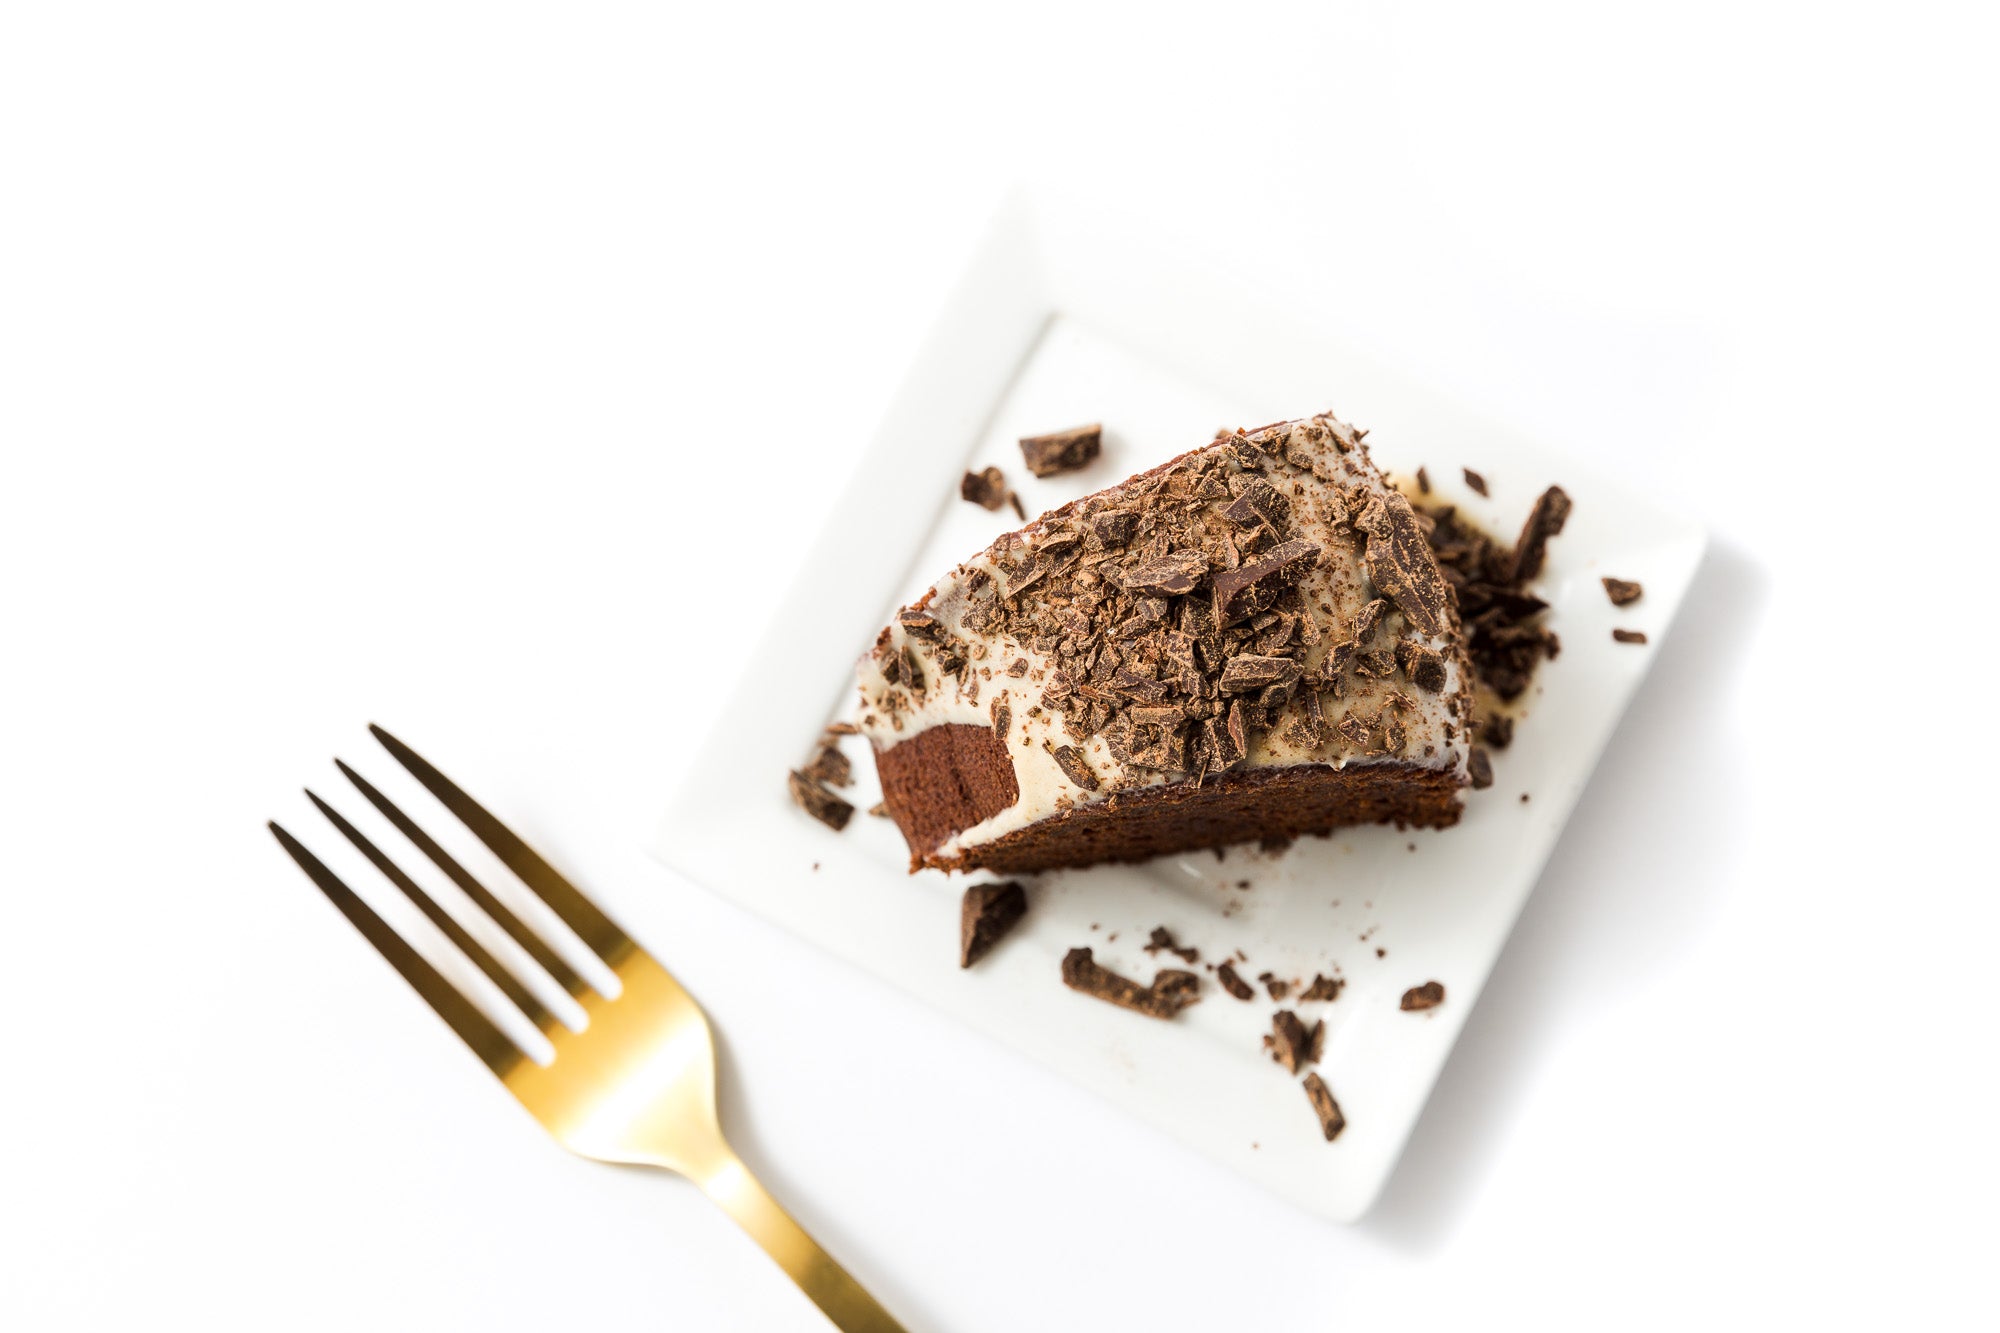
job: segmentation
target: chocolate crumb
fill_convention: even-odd
[[[1099,456],[1101,445],[1101,423],[1092,424],[1042,435],[1021,438],[1019,442],[1028,470],[1037,477],[1047,477],[1082,467]]]
[[[1345,983],[1343,979],[1332,978],[1316,973],[1312,982],[1298,997],[1298,1002],[1331,1002],[1338,999],[1341,990]]]
[[[1309,1073],[1303,1081],[1303,1086],[1313,1110],[1319,1121],[1326,1141],[1334,1141],[1345,1127],[1346,1121],[1336,1101],[1323,1080],[1317,1073]]]
[[[885,802],[877,802],[875,805],[871,806],[867,812],[869,815],[877,817],[890,817]]]
[[[1639,600],[1643,592],[1643,587],[1639,582],[1604,576],[1601,581],[1612,604],[1623,607]]]
[[[1007,502],[1013,509],[1017,517],[1021,522],[1026,523],[1028,517],[1018,494],[1010,489],[1006,497]]]
[[[1416,475],[1416,479],[1420,494],[1430,495],[1432,489],[1426,468],[1419,466]]]
[[[1281,979],[1267,973],[1260,978],[1264,983],[1267,991],[1273,1001],[1282,1002],[1289,992],[1290,984],[1287,980]]]
[[[1489,755],[1483,747],[1473,746],[1468,757],[1468,771],[1471,784],[1474,789],[1485,789],[1493,786],[1494,778]]]
[[[1199,961],[1199,953],[1197,948],[1180,946],[1173,935],[1163,926],[1156,927],[1150,932],[1148,945],[1142,947],[1147,954],[1156,954],[1162,951],[1173,953],[1191,966]]]
[[[1199,978],[1192,973],[1167,968],[1157,973],[1152,987],[1143,987],[1095,963],[1090,947],[1069,949],[1062,961],[1061,972],[1064,984],[1083,993],[1155,1018],[1170,1019],[1181,1010],[1199,999]]]
[[[854,810],[852,805],[829,792],[814,779],[799,771],[793,770],[788,775],[789,789],[794,802],[815,818],[837,831],[844,829]]]
[[[1401,998],[1400,1007],[1404,1011],[1416,1012],[1431,1009],[1443,1003],[1445,996],[1445,989],[1440,982],[1430,981],[1406,991]]]
[[[825,733],[830,736],[843,736],[856,735],[860,733],[860,729],[854,722],[842,720],[829,723],[825,729]]]
[[[1375,954],[1378,959],[1385,958],[1386,956],[1386,949],[1378,946],[1375,950]]]
[[[1514,718],[1504,714],[1494,716],[1482,724],[1480,729],[1487,746],[1492,749],[1506,749],[1511,743],[1514,730]]]
[[[997,467],[989,467],[978,473],[967,471],[963,476],[960,487],[960,495],[963,500],[977,504],[989,511],[997,511],[1007,500],[1010,493],[1001,470]]]
[[[1216,967],[1216,976],[1226,991],[1240,1001],[1253,1001],[1255,996],[1254,990],[1235,970],[1232,964],[1226,961]]]
[[[1006,674],[1016,678],[1024,677],[1030,669],[1030,664],[1024,656],[1015,660],[1007,669]]]
[[[1530,799],[1530,794],[1524,791],[1520,796],[1520,803],[1528,803]]]
[[[1463,471],[1464,480],[1470,488],[1483,497],[1490,494],[1487,482],[1480,473],[1466,467]]]
[[[1648,642],[1646,634],[1640,631],[1621,629],[1612,630],[1612,637],[1616,642],[1642,645]]]
[[[1310,1031],[1292,1010],[1280,1009],[1273,1016],[1273,1033],[1265,1039],[1274,1059],[1294,1075],[1316,1059],[1315,1048],[1323,1044],[1324,1020],[1320,1020]]]
[[[961,916],[960,967],[968,968],[985,956],[1000,939],[1023,918],[1027,909],[1025,889],[1018,881],[974,885],[967,889],[962,897]]]

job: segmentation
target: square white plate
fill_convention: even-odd
[[[1095,235],[1021,200],[1004,212],[952,299],[772,626],[659,830],[655,852],[672,867],[1035,1058],[1321,1216],[1353,1221],[1372,1203],[1554,842],[1692,577],[1705,544],[1701,527],[1408,384],[1312,329],[1312,309],[1271,308],[1215,279],[1191,253],[1153,254],[1117,227]],[[790,804],[784,771],[805,761],[823,724],[853,709],[852,666],[895,608],[1016,521],[957,499],[961,471],[997,463],[1035,514],[1208,440],[1218,426],[1251,426],[1328,409],[1365,428],[1378,464],[1405,475],[1425,463],[1440,493],[1509,537],[1542,487],[1560,482],[1577,505],[1538,585],[1564,650],[1541,670],[1510,748],[1495,755],[1496,786],[1469,794],[1462,823],[1441,833],[1369,828],[1301,842],[1282,854],[1243,849],[1041,876],[1032,886],[1029,918],[975,970],[956,967],[959,881],[907,873],[907,851],[892,824],[860,813],[878,799],[872,761],[853,739],[855,819],[837,835]],[[1208,978],[1203,1001],[1170,1023],[1150,1020],[1065,990],[1057,966],[1067,948],[1087,943],[1106,966],[1143,980],[1177,960],[1140,951],[1152,926],[1165,924],[1209,962],[1242,950],[1247,976],[1337,974],[1349,983],[1337,1002],[1300,1008],[1329,1027],[1321,1070],[1349,1121],[1337,1142],[1324,1143],[1301,1087],[1261,1049],[1275,1003],[1235,1001]],[[1104,457],[1080,473],[1037,481],[1022,468],[1016,437],[1096,420],[1105,422]],[[1446,1004],[1426,1013],[1401,1012],[1402,992],[1431,979],[1446,985]],[[1642,602],[1612,608],[1598,581],[1604,573],[1644,582]],[[1490,480],[1492,499],[1473,496],[1458,479],[1467,464]],[[1652,646],[1614,644],[1614,625],[1647,630]]]

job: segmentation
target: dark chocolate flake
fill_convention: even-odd
[[[1469,468],[1465,468],[1462,473],[1466,483],[1473,491],[1482,496],[1488,496],[1490,492],[1486,481],[1481,474]]]
[[[1011,712],[1004,695],[995,695],[990,708],[991,724],[996,737],[1004,742],[1008,736],[1011,723]]]
[[[1493,786],[1494,778],[1489,755],[1483,747],[1473,746],[1468,757],[1468,770],[1471,786],[1475,789],[1485,789]]]
[[[1248,618],[1269,607],[1285,589],[1298,581],[1317,561],[1321,551],[1319,546],[1303,539],[1294,539],[1274,547],[1259,560],[1216,574],[1213,580],[1213,606],[1217,625],[1227,626]]]
[[[844,829],[853,812],[854,806],[827,791],[816,781],[800,771],[793,770],[788,775],[789,789],[794,802],[815,818],[837,831]]]
[[[1144,987],[1095,963],[1091,948],[1070,949],[1062,960],[1061,973],[1064,984],[1074,990],[1154,1018],[1171,1020],[1180,1010],[1199,1000],[1199,979],[1192,973],[1171,969],[1158,972],[1152,986]]]
[[[1089,766],[1081,750],[1073,746],[1058,746],[1052,751],[1055,761],[1069,779],[1078,786],[1086,790],[1096,791],[1100,785],[1098,777]]]
[[[1370,582],[1399,608],[1411,625],[1427,635],[1440,636],[1447,633],[1451,593],[1433,555],[1426,534],[1409,502],[1398,493],[1371,499],[1356,524],[1367,536],[1365,563]]]
[[[1300,678],[1300,668],[1296,662],[1286,657],[1240,654],[1227,660],[1218,686],[1223,694],[1240,694],[1257,692],[1274,685],[1290,684]]]
[[[1255,991],[1235,970],[1232,964],[1226,961],[1217,967],[1216,972],[1217,979],[1227,992],[1240,1001],[1254,1001]]]
[[[1142,563],[1125,572],[1124,585],[1129,591],[1174,596],[1193,592],[1207,572],[1207,562],[1200,552],[1183,551],[1157,557]]]
[[[829,786],[842,787],[850,785],[853,781],[850,762],[838,747],[832,744],[822,744],[813,758],[802,771],[806,777]]]
[[[1025,889],[1018,881],[974,885],[964,892],[961,907],[960,967],[968,968],[985,956],[1008,931],[1023,918],[1027,909]]]
[[[1573,503],[1560,486],[1551,486],[1538,497],[1517,541],[1508,570],[1507,582],[1520,584],[1534,578],[1541,572],[1548,540],[1562,532]]]
[[[1601,580],[1609,599],[1614,605],[1622,607],[1636,602],[1643,595],[1643,586],[1638,582],[1606,576]]]
[[[1296,1074],[1315,1059],[1315,1047],[1323,1038],[1324,1020],[1317,1023],[1314,1029],[1308,1029],[1293,1011],[1282,1009],[1273,1014],[1273,1032],[1267,1040],[1275,1060],[1287,1069],[1288,1073]],[[1321,1034],[1316,1042],[1315,1030]]]
[[[1640,631],[1619,628],[1612,630],[1612,638],[1619,643],[1636,644],[1644,645],[1648,642],[1646,634]]]
[[[1021,438],[1019,442],[1028,470],[1038,477],[1047,477],[1082,467],[1100,455],[1102,424],[1092,424],[1042,435]]]
[[[1417,1012],[1432,1009],[1443,1003],[1445,996],[1445,987],[1437,981],[1430,981],[1406,991],[1401,998],[1400,1007],[1403,1011]]]
[[[1009,493],[1003,473],[998,467],[989,467],[977,473],[968,470],[963,476],[960,487],[960,495],[963,500],[977,504],[990,511],[997,511],[1006,501]]]
[[[1224,516],[1239,527],[1246,528],[1268,525],[1275,531],[1282,532],[1290,520],[1291,504],[1289,499],[1261,478],[1254,478],[1242,491],[1231,504],[1222,511]]]
[[[1309,1073],[1303,1081],[1303,1086],[1313,1110],[1319,1121],[1326,1141],[1330,1142],[1336,1139],[1345,1127],[1346,1121],[1336,1101],[1323,1080],[1317,1073]]]
[[[1298,998],[1300,1002],[1330,1002],[1338,999],[1341,990],[1345,983],[1343,979],[1329,977],[1316,973],[1312,982]]]

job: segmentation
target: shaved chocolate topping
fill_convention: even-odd
[[[1612,630],[1612,638],[1620,643],[1644,645],[1648,642],[1645,632],[1619,628]]]
[[[1224,516],[1240,527],[1254,528],[1263,523],[1276,532],[1283,532],[1290,520],[1291,501],[1260,477],[1249,482],[1233,502],[1223,510]]]
[[[1129,591],[1170,596],[1184,595],[1195,590],[1207,573],[1207,563],[1201,553],[1184,551],[1160,556],[1136,566],[1125,572],[1125,586]]]
[[[1024,917],[1027,907],[1025,889],[1018,881],[975,885],[967,889],[962,897],[961,918],[960,966],[967,969],[983,958],[1008,931]]]
[[[1240,1001],[1252,1001],[1255,997],[1254,989],[1235,970],[1232,964],[1225,961],[1216,968],[1217,979],[1227,992]]]
[[[996,467],[989,467],[978,473],[967,471],[963,476],[960,487],[961,499],[977,504],[990,511],[996,511],[1006,502],[1009,492],[1003,473]]]
[[[1616,606],[1622,607],[1638,601],[1643,593],[1643,586],[1638,582],[1606,576],[1601,579],[1609,600]]]
[[[1423,528],[1409,502],[1398,493],[1372,499],[1354,525],[1367,535],[1365,562],[1370,581],[1401,610],[1411,624],[1426,635],[1445,635],[1449,630],[1450,587],[1441,574]]]
[[[1042,435],[1021,438],[1019,442],[1028,470],[1037,477],[1046,477],[1082,467],[1100,455],[1102,424],[1092,424]]]
[[[1515,547],[1507,582],[1521,584],[1538,576],[1543,566],[1547,541],[1562,531],[1572,507],[1571,500],[1560,486],[1551,486],[1538,497],[1525,523]]]
[[[1445,989],[1440,982],[1430,981],[1406,991],[1401,998],[1400,1007],[1403,1011],[1424,1011],[1435,1007],[1443,1003],[1445,996]]]
[[[788,774],[788,785],[793,801],[816,819],[837,831],[844,829],[855,809],[851,804],[827,791],[818,781],[796,769]]]
[[[1091,948],[1070,949],[1062,959],[1061,971],[1064,984],[1074,990],[1154,1018],[1171,1019],[1181,1010],[1199,999],[1199,979],[1195,974],[1175,969],[1164,969],[1157,973],[1152,986],[1144,987],[1095,963]]]
[[[1303,1081],[1303,1086],[1315,1114],[1318,1118],[1326,1141],[1330,1142],[1336,1139],[1345,1127],[1346,1121],[1336,1101],[1327,1086],[1317,1073],[1309,1073]]]
[[[1485,789],[1493,786],[1494,778],[1489,755],[1483,747],[1473,746],[1468,757],[1468,769],[1471,786],[1475,789]]]
[[[1345,984],[1344,979],[1330,978],[1322,974],[1315,974],[1313,981],[1298,998],[1300,1002],[1330,1002],[1338,999],[1341,990]]]
[[[1321,548],[1310,541],[1295,539],[1276,546],[1263,559],[1215,574],[1213,581],[1215,622],[1221,626],[1228,626],[1250,617],[1272,605],[1283,591],[1310,570],[1319,557]]]
[[[1088,790],[1096,790],[1100,785],[1098,777],[1089,766],[1081,750],[1073,746],[1057,746],[1053,752],[1053,757],[1066,776],[1078,786]]]
[[[1472,490],[1483,497],[1490,494],[1488,486],[1482,475],[1469,468],[1465,468],[1462,473],[1466,483]]]
[[[1275,1060],[1286,1068],[1287,1072],[1295,1074],[1317,1058],[1317,1049],[1323,1041],[1324,1020],[1318,1022],[1309,1030],[1293,1011],[1280,1009],[1273,1016],[1273,1032],[1265,1040]]]

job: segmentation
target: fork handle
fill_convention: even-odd
[[[720,1206],[772,1257],[842,1333],[908,1333],[904,1328],[783,1209],[732,1151],[699,1182],[704,1191]]]

